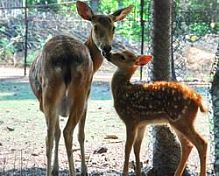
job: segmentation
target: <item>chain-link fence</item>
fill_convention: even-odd
[[[63,34],[73,36],[79,40],[84,42],[89,34],[91,25],[87,22],[81,19],[77,14],[75,5],[75,1],[71,1],[57,4],[57,3],[42,5],[43,4],[33,5],[28,5],[22,0],[15,0],[11,1],[5,0],[0,0],[0,65],[11,65],[24,67],[24,74],[28,73],[26,69],[32,62],[40,51],[46,41],[55,35]],[[201,81],[205,81],[198,90],[207,97],[205,101],[209,101],[209,94],[205,82],[208,87],[211,80],[210,72],[212,63],[218,63],[215,59],[215,53],[219,39],[218,30],[215,26],[218,25],[217,12],[214,7],[211,12],[207,11],[194,11],[188,4],[185,8],[186,0],[174,1],[172,29],[172,74],[177,80],[184,81],[191,81],[196,84]],[[120,50],[127,48],[139,53],[151,53],[151,31],[152,27],[151,20],[151,2],[140,0],[138,1],[130,1],[135,7],[132,13],[123,21],[118,23],[116,27],[116,34],[113,46],[114,50]],[[26,175],[31,172],[32,176],[40,173],[45,174],[45,170],[37,170],[34,168],[45,168],[45,158],[39,157],[43,165],[39,165],[34,152],[30,155],[25,153],[26,150],[21,149],[7,153],[0,154],[0,172],[15,175]],[[210,145],[209,164],[211,169],[214,156],[212,131],[213,123],[210,114],[209,119],[205,120],[205,126],[207,123],[208,138]],[[86,1],[94,10],[100,13],[107,13],[112,12],[117,9],[102,8],[101,1]],[[105,62],[98,73],[105,75],[114,71],[111,65]],[[144,67],[143,70],[138,72],[136,76],[142,76],[144,80],[150,79],[147,77],[150,67]],[[117,8],[123,8],[126,4],[119,1]],[[33,168],[26,171],[25,168]],[[14,129],[7,128],[9,131]],[[46,157],[43,153],[41,156]],[[65,162],[65,170],[67,164]]]
[[[84,42],[86,39],[90,31],[90,23],[81,19],[77,14],[75,4],[75,2],[65,2],[67,3],[42,5],[24,6],[18,6],[4,7],[0,8],[1,14],[1,27],[0,29],[2,38],[2,42],[0,50],[0,63],[4,64],[7,63],[17,65],[22,64],[26,75],[26,66],[30,65],[37,54],[47,40],[55,35],[63,34],[73,36],[79,40]],[[142,19],[146,16],[149,17],[149,15],[140,15],[138,7],[140,6],[138,2],[133,12],[125,21],[117,23],[116,37],[113,45],[116,50],[121,50],[125,47],[129,48],[138,53],[145,51],[140,47],[147,42],[143,41],[149,41],[149,19]],[[100,7],[94,7],[98,12],[102,11]],[[95,5],[91,1],[87,2],[93,6]],[[107,66],[102,69],[110,70]],[[148,46],[143,47],[147,50]],[[16,9],[17,13],[13,13]]]
[[[55,35],[63,34],[73,36],[81,41],[85,41],[90,31],[90,24],[80,18],[77,14],[74,1],[57,4],[57,3],[42,5],[26,5],[23,0],[7,1],[2,0],[0,6],[0,34],[1,38],[0,47],[0,64],[7,64],[20,65],[24,66],[24,74],[26,74],[26,66],[29,66],[46,41],[50,38]],[[217,11],[213,9],[211,12],[207,11],[195,11],[187,6],[184,9],[178,1],[174,1],[172,31],[172,66],[173,76],[180,80],[191,81],[196,80],[203,81],[209,81],[209,77],[210,71],[209,67],[214,61],[214,54],[216,51],[216,44],[219,38],[218,36],[217,19]],[[142,0],[133,2],[135,7],[133,11],[124,21],[117,24],[116,35],[112,48],[121,50],[125,47],[139,53],[150,53],[151,49],[150,45],[151,41],[151,2]],[[93,1],[88,2],[92,8],[101,13],[112,11],[117,9],[111,9],[103,8],[101,2]],[[104,64],[101,71],[110,71],[112,66]],[[125,6],[120,1],[117,6]],[[203,57],[197,58],[200,56],[199,51]],[[195,76],[199,73],[199,77]]]

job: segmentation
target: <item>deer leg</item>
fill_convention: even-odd
[[[181,126],[183,127],[177,126],[177,130],[181,132],[192,144],[194,144],[198,151],[200,160],[200,176],[206,176],[206,162],[207,146],[207,142],[200,136],[198,132],[196,132],[192,124],[190,124],[185,122],[183,123],[187,125],[183,125]]]
[[[47,130],[46,147],[47,163],[47,176],[51,176],[51,164],[52,154],[54,138],[55,129],[55,125],[56,119],[53,118],[56,118],[56,114],[53,109],[52,107],[51,109],[47,111],[47,108],[44,112],[46,117],[47,123]]]
[[[59,122],[59,116],[57,116],[55,131],[55,146],[54,157],[54,161],[52,173],[53,176],[57,176],[59,173],[58,174],[59,170],[58,157],[59,139],[60,141],[61,132]]]
[[[181,144],[181,156],[179,164],[175,173],[175,176],[180,176],[182,175],[186,165],[186,161],[188,160],[189,153],[190,154],[193,147],[193,146],[189,140],[185,138],[186,137],[182,135],[179,131],[175,129],[176,133]]]
[[[79,127],[78,140],[80,145],[81,155],[81,175],[85,176],[88,175],[87,170],[86,164],[85,161],[85,154],[84,145],[85,135],[84,131],[86,116],[87,110],[87,106],[84,112],[81,121],[80,119]]]
[[[79,123],[78,139],[80,145],[81,155],[81,175],[85,176],[88,175],[87,170],[87,168],[85,160],[85,152],[84,145],[85,135],[84,131],[86,118],[87,112],[87,103],[86,101],[85,108],[82,118]],[[87,97],[87,99],[90,93],[90,88],[88,91]]]
[[[76,175],[75,170],[73,156],[72,149],[73,137],[73,133],[74,129],[77,124],[79,120],[78,117],[75,117],[80,114],[75,113],[77,112],[72,112],[70,115],[70,116],[66,125],[63,132],[64,138],[66,149],[68,159],[69,167],[70,176],[74,176]],[[76,111],[77,111],[77,108],[73,109]],[[76,118],[78,119],[75,119]]]
[[[131,150],[136,136],[136,129],[137,128],[133,127],[126,126],[126,133],[127,137],[126,135],[125,151],[125,159],[123,169],[123,174],[124,176],[128,176],[129,161],[130,155]]]
[[[73,132],[75,128],[75,127],[82,117],[85,107],[86,96],[84,92],[80,90],[80,87],[78,90],[71,95],[68,96],[72,96],[74,98],[74,102],[71,108],[69,117],[66,125],[63,132],[64,133],[64,137],[65,143],[68,159],[69,164],[70,176],[74,176],[76,175],[75,170],[73,158],[72,148],[73,138]]]
[[[141,175],[141,171],[140,156],[140,150],[142,141],[144,136],[145,128],[146,127],[142,127],[137,129],[137,133],[136,138],[134,144],[134,151],[136,162],[136,169],[135,167],[136,176],[140,176]]]
[[[45,82],[41,83],[44,85],[42,95],[42,99],[43,111],[46,118],[47,126],[47,134],[46,145],[47,165],[47,176],[51,176],[52,172],[51,167],[52,153],[54,142],[55,136],[57,132],[56,130],[57,124],[58,119],[59,121],[57,109],[57,105],[60,99],[61,95],[63,91],[63,84],[61,84],[54,86],[48,86],[53,83],[54,80],[50,80],[51,82],[47,81],[49,80],[44,80]],[[53,88],[56,87],[56,89]]]

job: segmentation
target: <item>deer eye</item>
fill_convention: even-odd
[[[115,32],[115,27],[114,25],[112,29],[113,33]]]
[[[94,31],[97,32],[98,32],[98,26],[96,25],[94,25]]]

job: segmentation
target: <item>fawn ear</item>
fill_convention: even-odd
[[[136,65],[142,66],[146,64],[150,61],[152,60],[152,56],[150,55],[141,55],[137,57]]]
[[[81,1],[77,1],[76,4],[77,9],[78,13],[83,19],[91,21],[93,14],[94,16],[92,9],[85,3]]]
[[[129,7],[118,10],[112,14],[111,15],[113,18],[114,22],[123,20],[130,12],[134,6],[132,5],[129,6]]]

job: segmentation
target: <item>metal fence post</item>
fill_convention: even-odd
[[[140,15],[141,31],[141,54],[145,53],[144,52],[144,29],[145,31],[144,27],[144,23],[145,25],[144,20],[144,0],[141,0],[140,4],[141,8]],[[142,74],[143,68],[141,65],[140,70],[140,80],[142,80]]]
[[[26,74],[27,70],[26,72],[27,62],[27,48],[28,50],[27,46],[28,34],[28,26],[27,11],[27,0],[25,0],[25,8],[24,6],[25,12],[25,49],[24,53],[25,51],[24,56],[24,76],[26,76],[27,72]]]

